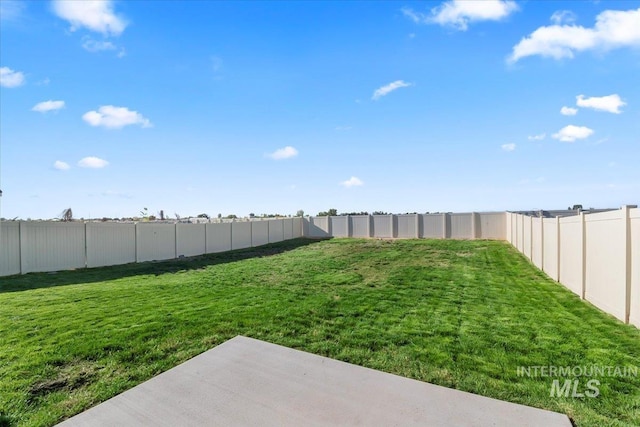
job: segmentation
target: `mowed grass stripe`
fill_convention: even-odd
[[[384,241],[347,239],[313,242],[301,239],[268,246],[190,259],[47,274],[33,274],[0,279],[0,411],[6,414],[0,425],[49,426],[107,399],[222,342],[240,334],[436,384],[568,414],[580,426],[640,426],[640,378],[601,378],[599,398],[550,397],[551,378],[518,377],[517,366],[640,366],[640,331],[604,314],[545,276],[505,242],[433,240]]]

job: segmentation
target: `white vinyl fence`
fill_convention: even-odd
[[[379,215],[332,216],[312,217],[305,219],[305,236],[312,238],[341,237],[368,238],[416,238],[487,239],[506,240],[506,212],[492,212],[490,213],[455,213],[433,214]]]
[[[619,210],[560,218],[536,218],[513,213],[507,213],[507,240],[544,272],[582,298],[590,302],[604,311],[627,323],[640,327],[640,209],[626,206]]]
[[[139,223],[92,223],[70,222],[1,222],[0,227],[0,276],[105,266],[157,260],[165,260],[252,247],[302,237],[302,217],[242,222],[197,224]]]
[[[198,224],[124,223],[3,222],[0,226],[0,276],[28,273],[114,265],[155,260],[165,260],[252,247],[302,237],[316,238],[339,237],[368,238],[398,238],[485,239],[506,240],[549,276],[604,311],[627,323],[640,327],[640,209],[624,207],[620,210],[559,218],[537,218],[508,212],[332,216]]]

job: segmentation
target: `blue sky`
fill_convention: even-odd
[[[640,202],[640,1],[484,1],[377,2],[35,1],[0,1],[0,117],[2,217],[53,218],[70,206],[77,217],[130,217],[147,207],[150,213],[207,214],[317,213],[322,210],[411,212],[552,209],[579,203],[587,207],[616,207]]]

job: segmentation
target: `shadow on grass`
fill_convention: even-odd
[[[268,257],[318,242],[318,239],[299,238],[262,246],[212,254],[160,261],[154,261],[113,266],[43,273],[31,273],[0,278],[0,293],[17,292],[28,290],[78,284],[106,281],[127,277],[141,275],[158,275],[180,271],[200,269],[209,266],[234,262],[254,258]]]

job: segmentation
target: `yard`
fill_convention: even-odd
[[[0,426],[49,426],[111,397],[239,334],[452,388],[569,414],[577,426],[640,426],[640,377],[599,377],[599,397],[550,397],[552,378],[518,376],[518,366],[640,366],[640,331],[604,314],[548,278],[505,242],[489,241],[419,240],[394,241],[339,239],[317,242],[300,239],[267,246],[183,260],[0,278],[0,413]]]

